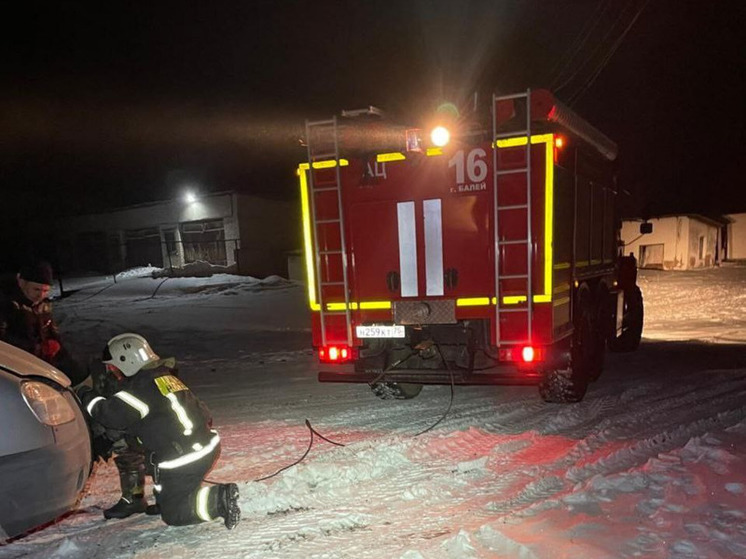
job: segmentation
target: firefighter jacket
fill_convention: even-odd
[[[135,375],[124,380],[119,391],[109,398],[105,398],[90,390],[81,394],[82,401],[93,420],[110,429],[120,430],[138,439],[148,453],[152,454],[151,461],[161,469],[175,469],[192,463],[213,452],[219,446],[219,438],[216,432],[210,429],[211,417],[205,405],[165,366],[151,369],[142,369]]]
[[[57,326],[53,320],[51,303],[45,299],[35,305],[25,296],[16,282],[4,286],[0,295],[0,340],[20,348],[40,358],[44,358],[42,348],[45,341],[50,340],[59,341],[60,337]]]

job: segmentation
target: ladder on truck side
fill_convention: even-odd
[[[531,89],[523,93],[501,96],[492,95],[493,143],[493,181],[495,296],[496,304],[495,345],[506,344],[532,344],[533,303],[533,268],[531,168],[531,145],[532,127],[531,104]],[[499,132],[498,112],[497,107],[499,102],[515,102],[525,100],[525,128],[506,132]],[[525,167],[503,170],[499,169],[499,153],[501,149],[515,149],[515,147],[500,147],[500,140],[526,136],[525,153]],[[500,191],[501,179],[508,175],[523,175],[526,181],[525,203],[517,204],[500,204]],[[503,260],[504,248],[510,245],[525,247],[527,267],[524,272],[509,275],[501,273],[500,261]],[[499,223],[501,219],[507,212],[525,212],[526,238],[514,238],[500,237]],[[504,339],[501,335],[501,319],[511,313],[526,314],[526,339]],[[504,304],[502,296],[501,283],[505,280],[525,281],[526,307],[520,307]]]
[[[340,167],[339,132],[336,116],[329,120],[311,122],[306,120],[306,140],[308,156],[308,196],[310,205],[315,271],[317,302],[319,306],[321,339],[322,346],[326,346],[330,343],[345,343],[352,348],[352,322],[349,291],[347,252],[342,201],[342,189]],[[336,199],[336,215],[318,219],[318,196],[333,192]],[[345,339],[329,339],[329,321],[340,314],[345,316]],[[327,303],[328,291],[341,288],[344,292],[344,309],[330,309]],[[330,235],[324,235],[324,247],[320,242],[320,227],[338,229],[339,246],[329,246]],[[329,279],[329,269],[334,267],[335,260],[342,272],[342,279]]]

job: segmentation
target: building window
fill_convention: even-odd
[[[199,261],[203,261],[213,264],[226,265],[227,261],[224,226],[222,220],[216,220],[184,223],[180,225],[185,262],[189,263]]]
[[[705,237],[700,235],[699,239],[699,243],[698,254],[699,260],[703,260],[705,255]]]
[[[224,229],[223,220],[211,220],[213,221],[189,222],[183,223],[181,227],[183,233],[197,233],[218,232],[222,233]]]

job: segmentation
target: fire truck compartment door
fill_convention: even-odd
[[[350,233],[352,259],[353,293],[354,300],[362,302],[379,301],[390,301],[394,295],[400,295],[401,283],[401,275],[399,259],[399,240],[396,202],[387,200],[360,202],[351,206],[349,212],[348,226]],[[386,277],[393,272],[400,278],[398,283],[391,286]]]
[[[486,297],[494,290],[493,267],[491,260],[488,197],[469,195],[406,201],[387,200],[359,202],[351,206],[349,224],[354,271],[354,297],[359,301],[389,301],[397,299],[422,299],[434,297]],[[447,287],[444,278],[446,270],[452,270],[456,279]],[[395,273],[398,280],[394,285],[386,278]]]

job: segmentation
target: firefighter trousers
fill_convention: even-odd
[[[205,487],[203,492],[201,487],[205,476],[213,467],[220,453],[220,444],[211,453],[196,461],[174,469],[156,469],[153,476],[155,484],[159,489],[155,494],[163,521],[167,524],[176,526],[196,524],[221,516],[218,507],[218,496],[219,486]]]

